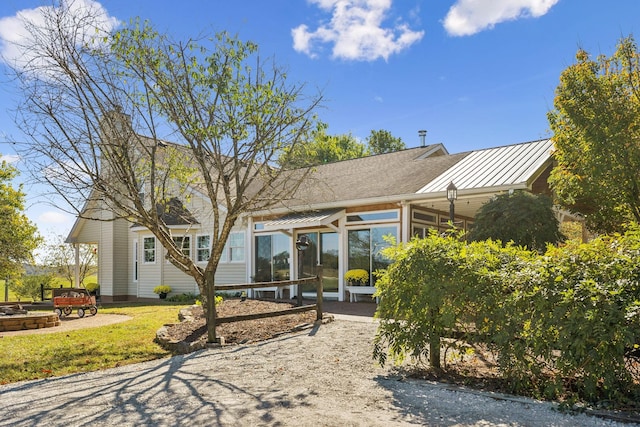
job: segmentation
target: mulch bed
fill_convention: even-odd
[[[241,344],[266,340],[291,331],[304,324],[312,324],[316,319],[316,312],[312,311],[268,318],[227,323],[217,326],[216,331],[217,336],[223,337],[226,344]],[[217,314],[218,318],[240,315],[262,313],[282,310],[295,306],[291,303],[248,299],[244,301],[234,299],[230,299],[217,306]],[[195,320],[178,323],[168,327],[167,332],[172,340],[190,343],[207,339],[206,321],[201,306],[197,306],[191,311]]]

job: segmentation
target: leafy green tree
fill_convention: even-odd
[[[371,154],[381,154],[393,152],[405,149],[406,146],[400,137],[394,137],[389,131],[381,129],[382,130],[372,130],[370,135],[367,139],[368,151]]]
[[[25,195],[22,190],[22,185],[16,190],[10,182],[18,175],[18,170],[3,159],[0,164],[0,277],[15,277],[23,271],[23,264],[33,264],[33,252],[41,241],[35,225],[31,223],[25,213],[24,201]]]
[[[292,148],[285,148],[278,161],[279,165],[284,168],[299,168],[364,157],[369,155],[382,154],[401,150],[407,148],[401,139],[394,137],[387,130],[372,130],[366,144],[359,142],[352,134],[330,135],[326,133],[328,125],[320,122],[317,127],[311,134],[308,140],[304,143]]]
[[[294,168],[300,168],[362,157],[366,155],[366,147],[350,134],[336,135],[328,135],[326,132],[328,126],[323,123],[319,123],[317,127],[311,134],[309,140],[303,144],[299,144],[294,147],[285,147],[278,161],[281,167],[289,169]]]
[[[553,212],[551,199],[543,195],[535,195],[522,191],[517,191],[512,194],[505,193],[497,196],[482,206],[477,213],[468,239],[476,241],[490,239],[499,240],[505,243],[511,242],[541,252],[545,250],[548,243],[554,244],[564,239],[559,230],[559,223]]]
[[[248,211],[269,209],[294,193],[305,178],[305,171],[289,171],[272,167],[282,151],[302,143],[315,125],[315,110],[322,100],[321,94],[306,94],[305,84],[288,83],[286,73],[273,62],[261,60],[256,43],[242,41],[222,31],[210,38],[179,40],[158,32],[150,23],[135,20],[115,32],[97,8],[76,8],[61,0],[55,7],[38,9],[41,15],[30,21],[24,16],[30,40],[16,47],[38,60],[13,63],[13,73],[24,97],[18,104],[18,123],[29,143],[27,156],[35,178],[43,180],[68,202],[69,209],[78,216],[93,220],[124,220],[148,229],[167,251],[167,258],[177,269],[192,277],[198,285],[206,315],[209,341],[216,341],[215,275],[226,242],[238,218]],[[175,194],[191,195],[195,186],[211,203],[211,253],[206,265],[199,264],[183,253],[182,243],[164,220],[166,212],[184,213],[184,208],[175,203]],[[182,216],[183,220],[193,225],[197,219]],[[176,142],[168,145],[163,136]]]
[[[45,274],[43,275],[23,275],[21,279],[15,280],[10,285],[11,290],[20,298],[27,298],[37,302],[41,297],[41,286],[50,287],[54,281],[54,274]]]
[[[594,59],[582,49],[577,52],[575,63],[562,72],[554,101],[554,109],[547,114],[554,135],[556,167],[552,171],[549,181],[561,205],[572,211],[584,214],[588,228],[601,232],[620,231],[629,220],[640,221],[640,132],[640,54],[632,36],[620,40],[612,57],[602,55]]]

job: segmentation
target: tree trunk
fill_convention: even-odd
[[[441,366],[440,360],[441,352],[440,328],[436,326],[440,322],[439,315],[440,312],[438,303],[435,307],[431,309],[431,319],[432,323],[429,334],[429,361],[432,368],[439,370]]]
[[[215,281],[213,272],[207,272],[205,278],[206,300],[204,305],[207,325],[207,336],[208,334],[207,342],[212,343],[217,342],[216,329],[216,316],[215,289]]]
[[[429,343],[430,347],[429,350],[429,354],[430,364],[432,368],[439,369],[441,368],[440,359],[440,354],[441,356],[440,349],[441,345],[440,341],[440,337],[434,330],[429,337]]]

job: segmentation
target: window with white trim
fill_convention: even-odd
[[[243,262],[245,259],[245,232],[232,232],[230,234],[226,244],[225,244],[222,255],[220,261],[223,262]]]
[[[190,257],[190,236],[173,236],[173,241],[176,246],[176,247],[181,248],[181,250],[184,256],[189,257]]]
[[[348,214],[346,218],[349,225],[356,223],[365,223],[394,222],[398,221],[399,215],[399,210],[389,210],[387,211],[374,211],[368,212],[352,213]]]
[[[156,241],[155,237],[143,237],[143,244],[144,258],[143,256],[144,263],[156,263]]]
[[[239,262],[244,261],[245,243],[245,237],[244,232],[239,232],[235,233],[231,233],[229,237],[227,246],[228,248],[229,262]]]
[[[197,262],[208,262],[211,254],[211,235],[200,235],[196,237],[196,258]]]

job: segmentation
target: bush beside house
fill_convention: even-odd
[[[407,356],[430,357],[429,347],[454,330],[466,350],[479,346],[487,348],[496,355],[499,372],[516,393],[527,392],[544,398],[585,401],[592,403],[606,401],[637,408],[640,395],[640,228],[636,226],[625,234],[599,238],[585,244],[572,241],[561,247],[550,247],[543,254],[489,240],[467,244],[455,236],[431,235],[424,239],[418,239],[383,250],[394,262],[377,281],[378,293],[381,298],[377,314],[381,321],[375,340],[374,353],[379,362],[385,363],[389,355],[396,362]]]

